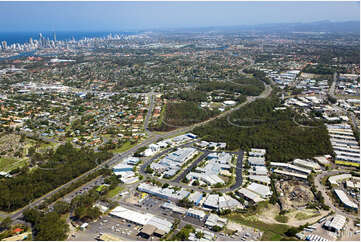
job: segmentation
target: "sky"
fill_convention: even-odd
[[[0,31],[4,32],[37,31],[125,31],[166,28],[221,26],[252,25],[270,23],[285,23],[308,22],[327,20],[334,21],[360,20],[360,7],[359,2],[321,2],[0,2]]]

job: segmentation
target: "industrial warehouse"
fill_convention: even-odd
[[[117,206],[117,207],[113,209],[110,213],[110,215],[126,220],[126,221],[134,224],[143,226],[143,228],[140,233],[147,237],[147,238],[153,234],[159,237],[161,237],[170,231],[172,227],[172,223],[164,219],[161,219],[149,213],[140,213],[126,208],[121,206]]]

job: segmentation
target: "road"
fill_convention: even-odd
[[[331,210],[331,211],[335,211],[338,214],[340,214],[346,217],[347,218],[348,217],[354,219],[358,219],[359,217],[345,212],[339,208],[335,206],[333,202],[329,196],[326,191],[328,188],[322,185],[321,182],[322,178],[326,176],[335,175],[340,174],[345,172],[343,171],[323,171],[322,173],[318,174],[315,178],[314,182],[315,182],[316,189],[321,192],[324,199],[325,204],[329,206]]]
[[[150,102],[147,114],[145,118],[144,125],[144,129],[147,134],[151,134],[152,133],[148,130],[149,122],[149,121],[151,117],[154,106],[154,95],[153,91],[148,94],[149,102]]]
[[[147,146],[161,138],[168,138],[186,132],[188,132],[195,128],[206,124],[218,118],[224,117],[246,105],[260,98],[266,98],[271,94],[272,88],[270,85],[265,85],[265,89],[259,96],[255,97],[247,97],[247,100],[245,102],[238,105],[229,110],[224,112],[219,115],[209,119],[200,123],[194,124],[190,126],[181,128],[168,132],[161,134],[152,134],[149,138],[138,144],[134,146],[130,149],[120,154],[115,155],[115,156],[92,169],[88,171],[68,182],[51,191],[45,195],[33,201],[27,205],[20,209],[10,214],[11,219],[15,220],[21,217],[23,212],[24,211],[29,208],[33,208],[41,204],[45,199],[49,198],[57,192],[69,186],[73,183],[102,168],[106,166],[106,165],[110,167],[121,161],[123,159],[131,155],[139,149],[139,148]],[[145,122],[145,126],[147,126],[149,122]],[[150,102],[152,106],[153,102]],[[195,187],[190,187],[193,189]]]
[[[336,98],[334,94],[335,92],[335,88],[337,80],[337,73],[336,71],[333,75],[333,81],[329,90],[329,95],[334,98]]]
[[[175,182],[179,182],[178,183],[195,167],[205,158],[207,157],[210,152],[208,151],[204,151],[202,155],[199,157],[190,165],[179,175],[173,180],[171,181]]]
[[[236,173],[236,181],[229,189],[225,189],[220,192],[226,193],[224,192],[227,192],[232,191],[239,188],[242,185],[243,181],[242,173],[243,163],[244,152],[240,150],[238,156],[237,155]]]

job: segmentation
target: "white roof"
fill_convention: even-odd
[[[344,226],[346,222],[346,217],[343,216],[338,214],[339,215],[334,216],[334,217],[331,222],[330,221],[329,227],[334,228],[337,230],[341,230]]]
[[[153,216],[154,215],[148,214],[150,213],[145,214],[130,210],[121,206],[117,206],[117,207],[113,209],[114,210],[109,213],[112,215],[130,221],[137,224],[144,225],[148,223]]]
[[[273,166],[287,168],[289,169],[298,171],[303,173],[310,174],[311,172],[311,170],[303,168],[301,168],[301,167],[286,163],[278,162],[271,162],[270,165]]]
[[[337,189],[334,190],[336,194],[341,201],[342,203],[351,208],[353,208],[358,209],[358,208],[357,204],[356,204],[350,200],[344,192],[344,191]]]
[[[196,202],[200,200],[202,196],[203,196],[201,192],[197,191],[195,191],[195,192],[189,195],[188,200],[194,202]]]
[[[268,171],[266,167],[262,166],[254,166],[254,167],[248,170],[251,174],[263,175],[267,175],[268,173]]]
[[[202,218],[205,216],[205,212],[201,210],[197,209],[189,208],[187,212],[188,213],[194,215],[196,215]]]
[[[155,217],[152,217],[147,224],[155,226],[156,228],[161,230],[167,233],[171,230],[172,224],[172,223],[164,219],[159,218]]]
[[[160,207],[172,210],[173,212],[177,212],[183,214],[187,213],[186,212],[186,209],[178,206],[174,204],[167,202],[166,202]]]
[[[313,162],[300,159],[295,159],[293,162],[294,165],[304,166],[308,168],[315,169],[320,169],[320,165],[317,163]]]
[[[250,165],[265,165],[265,158],[263,157],[248,157],[248,161]]]
[[[339,175],[331,176],[328,178],[328,182],[329,181],[331,185],[338,185],[338,181],[348,179],[349,179],[353,176],[350,174],[343,174]]]
[[[277,169],[275,170],[274,171],[274,172],[280,174],[284,175],[293,176],[298,178],[307,179],[307,175],[300,174],[292,172],[285,171]]]
[[[244,188],[242,188],[238,190],[238,192],[247,198],[251,200],[256,203],[263,201],[265,200],[263,199],[257,194]]]
[[[263,183],[270,184],[271,181],[269,177],[265,176],[255,175],[250,175],[248,178],[251,180]]]
[[[322,156],[317,156],[319,157],[314,157],[315,161],[316,160],[323,165],[329,164],[330,163],[328,159],[326,157]]]
[[[204,205],[212,207],[217,207],[218,209],[218,205],[219,195],[217,194],[209,194],[206,199],[206,201],[202,204]]]
[[[272,193],[269,187],[261,184],[256,183],[252,183],[246,187],[248,188],[247,189],[256,193],[260,195],[264,198],[265,198],[269,196],[273,194]]]

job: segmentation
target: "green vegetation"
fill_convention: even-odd
[[[209,109],[205,108],[201,108],[197,103],[193,102],[181,102],[177,103],[167,103],[165,113],[162,123],[157,127],[152,127],[157,131],[168,131],[176,128],[182,126],[186,126],[206,120],[213,116],[217,115],[220,112],[216,111],[213,111]]]
[[[118,194],[119,193],[125,188],[121,186],[116,186],[115,188],[107,192],[106,196],[107,198],[111,198]]]
[[[135,157],[141,157],[143,152],[148,148],[144,146],[145,147],[142,147],[138,148],[134,154]]]
[[[227,148],[232,150],[240,148],[245,149],[252,147],[267,148],[267,155],[266,159],[272,161],[287,161],[296,158],[309,158],[323,154],[332,153],[332,148],[328,136],[327,130],[323,124],[318,121],[306,120],[307,125],[318,126],[317,128],[304,128],[297,125],[292,119],[299,115],[290,109],[282,111],[273,111],[281,102],[273,92],[272,98],[262,99],[258,100],[232,113],[228,121],[227,117],[215,120],[203,126],[195,128],[193,132],[208,141],[223,142],[227,143]],[[229,120],[233,123],[228,122]]]
[[[40,210],[41,209],[45,208],[50,204],[54,202],[58,199],[64,196],[70,192],[74,190],[84,184],[92,180],[100,175],[109,174],[110,174],[110,171],[106,169],[101,169],[87,176],[82,178],[75,182],[74,182],[69,186],[57,192],[50,197],[46,199],[45,200],[44,202],[39,205]]]
[[[54,205],[53,207],[55,212],[59,214],[65,214],[69,212],[70,210],[70,204],[64,201],[57,201]]]
[[[300,212],[298,212],[295,216],[296,219],[299,220],[305,220],[313,217],[317,217],[319,215],[317,214],[308,214]]]
[[[32,223],[34,240],[47,241],[61,241],[66,239],[69,231],[69,227],[64,218],[62,218],[59,214],[55,212],[43,213],[38,210],[34,209],[28,209],[23,213],[25,221]]]
[[[54,153],[50,154],[49,162],[30,172],[28,169],[24,169],[16,177],[4,179],[0,184],[0,209],[7,211],[13,211],[24,206],[33,200],[40,197],[48,192],[93,168],[99,163],[111,157],[110,153],[102,152],[96,153],[93,151],[85,148],[79,149],[74,148],[70,143],[64,145],[60,145]]]
[[[284,215],[278,214],[279,215],[275,216],[275,220],[281,223],[287,223],[288,221],[288,217]]]
[[[188,238],[190,233],[194,233],[195,231],[195,229],[190,225],[188,224],[184,226],[177,234],[173,236],[171,240],[178,241],[184,241],[188,240]]]
[[[253,227],[258,229],[262,231],[264,231],[263,235],[261,239],[263,240],[270,241],[275,240],[273,241],[288,240],[295,240],[291,238],[284,234],[292,227],[282,224],[271,224],[265,223],[256,219],[243,216],[243,215],[235,213],[233,213],[226,216],[227,218],[243,225]]]
[[[184,198],[178,202],[177,205],[182,207],[189,208],[193,207],[193,205],[194,205],[192,201],[188,200],[187,198]]]
[[[321,208],[325,210],[329,210],[330,209],[328,205],[325,204],[323,195],[322,195],[321,191],[317,191],[317,190],[314,183],[314,175],[312,172],[307,178],[309,183],[311,187],[311,190],[313,194],[317,200],[317,202],[321,207]]]
[[[302,71],[302,72],[309,73],[317,74],[326,75],[332,74],[337,71],[338,72],[345,73],[345,68],[338,67],[338,68],[333,67],[326,65],[318,64],[320,65],[312,65],[308,64]]]
[[[97,192],[96,189],[91,189],[88,193],[77,196],[71,201],[71,207],[74,212],[75,217],[80,220],[93,220],[98,218],[101,214],[101,213],[98,207],[93,207],[93,205],[100,197],[100,193]]]
[[[12,219],[9,217],[7,217],[3,219],[0,224],[0,231],[3,230],[11,229],[10,228],[12,223]]]
[[[137,144],[134,143],[133,145],[131,142],[127,141],[128,142],[123,143],[120,147],[112,150],[110,150],[110,152],[115,153],[121,153],[126,151],[131,148],[135,145]]]
[[[231,80],[233,81],[231,82],[224,82],[216,81],[203,83],[199,85],[196,89],[200,91],[204,91],[208,92],[218,90],[223,90],[227,93],[233,94],[234,93],[239,93],[246,96],[256,96],[260,94],[264,89],[264,87],[263,82],[257,79],[253,78],[242,78],[238,79]]]
[[[262,71],[253,69],[246,69],[245,68],[244,73],[251,74],[257,79],[262,81],[268,84],[270,84],[270,80],[266,77],[266,73]]]
[[[217,232],[221,231],[223,229],[219,226],[215,225],[211,228],[212,231]]]
[[[17,168],[20,168],[26,165],[27,163],[26,159],[17,159],[13,157],[0,157],[0,171],[3,171],[8,172]]]

